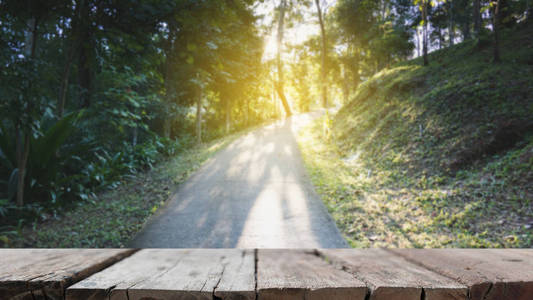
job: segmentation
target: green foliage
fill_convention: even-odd
[[[413,12],[411,2],[402,0],[392,1],[346,0],[342,0],[337,2],[332,13],[333,26],[330,27],[330,35],[336,38],[338,45],[343,46],[338,54],[339,63],[343,64],[342,80],[338,80],[346,98],[357,86],[363,80],[370,77],[378,71],[393,64],[406,59],[412,54],[414,47],[412,37],[414,33],[414,24],[418,19],[418,14]]]
[[[172,155],[150,170],[134,174],[116,181],[111,189],[101,191],[93,195],[88,195],[87,201],[78,202],[76,206],[60,215],[54,215],[48,212],[43,212],[40,218],[16,225],[0,227],[0,246],[21,247],[127,247],[130,240],[137,233],[152,214],[156,212],[158,208],[163,206],[177,185],[185,181],[193,171],[199,168],[205,161],[240,135],[235,134],[198,146],[177,143],[163,139],[159,141],[163,147],[174,146]],[[103,173],[110,168],[104,167]]]
[[[411,247],[530,247],[533,240],[530,228],[533,215],[531,207],[533,172],[532,150],[533,107],[529,95],[533,94],[533,67],[522,62],[531,57],[531,41],[526,42],[526,37],[531,35],[532,26],[524,26],[513,33],[507,32],[502,43],[503,63],[499,65],[487,64],[493,55],[490,48],[479,48],[475,40],[430,54],[430,65],[422,68],[418,59],[402,63],[381,71],[359,87],[351,101],[344,106],[335,117],[332,126],[332,137],[328,138],[323,122],[318,122],[301,135],[300,142],[305,161],[314,182],[340,228],[354,247],[386,246]]]
[[[204,142],[279,116],[272,95],[271,61],[262,61],[264,47],[262,35],[270,29],[262,25],[255,9],[259,3],[251,0],[197,1],[188,0],[84,1],[22,1],[0,0],[0,113],[0,214],[6,215],[0,221],[13,235],[25,222],[40,218],[60,218],[61,212],[87,202],[104,189],[119,187],[125,179],[153,168],[162,160],[193,146],[195,129],[199,127]],[[529,49],[517,49],[506,59],[517,63],[483,68],[487,57],[479,55],[460,67],[455,65],[457,57],[486,51],[493,39],[486,29],[476,41],[435,56],[434,65],[423,71],[411,63],[386,69],[412,54],[414,32],[422,19],[412,0],[339,0],[334,8],[324,10],[330,56],[325,63],[326,79],[336,83],[346,98],[361,81],[371,78],[357,91],[352,110],[343,109],[340,114],[347,122],[328,124],[327,132],[334,131],[348,141],[339,150],[348,153],[356,141],[376,166],[401,167],[417,159],[425,163],[409,171],[426,177],[419,185],[426,187],[453,173],[462,174],[455,166],[473,163],[478,156],[498,155],[510,142],[500,143],[500,136],[511,132],[513,146],[524,139],[512,135],[517,128],[530,126],[522,121],[531,109],[516,108],[530,91],[522,86],[531,86],[529,68],[516,68],[520,64],[530,66]],[[312,109],[316,95],[321,52],[318,37],[313,37],[304,44],[292,49],[297,57],[290,65],[292,87],[287,86],[287,93],[302,112]],[[461,11],[460,6],[471,7],[465,0],[455,0],[462,5],[450,7],[440,1],[430,9],[429,22],[441,47],[448,20],[452,31],[460,30],[467,39],[471,10]],[[503,32],[516,25],[525,26],[527,1],[506,2],[502,7]],[[289,1],[286,20],[289,27],[304,17],[302,10],[311,8],[312,1]],[[464,117],[473,120],[471,127],[447,129],[444,124],[458,124]],[[106,237],[118,243],[122,235],[113,233]],[[389,172],[387,181],[402,177],[400,173]],[[372,146],[366,136],[379,140],[378,147]],[[509,76],[509,82],[498,81],[498,76]],[[429,76],[427,72],[443,72],[442,76]],[[380,140],[386,134],[394,137],[390,141]],[[419,128],[421,135],[412,134],[412,128]],[[472,141],[480,141],[480,147],[474,149]],[[508,103],[498,101],[503,98],[514,99]],[[368,112],[368,118],[354,117]],[[14,197],[22,207],[13,206]],[[490,13],[490,7],[484,4],[483,10]],[[500,114],[484,113],[485,108]],[[24,197],[17,187],[24,187]],[[452,105],[457,111],[446,110]]]
[[[34,196],[49,192],[54,193],[56,188],[61,188],[57,183],[63,181],[61,169],[72,154],[68,152],[69,148],[64,147],[65,142],[76,129],[75,123],[78,121],[82,114],[81,112],[70,114],[52,124],[39,135],[30,139],[30,150],[28,160],[27,174],[26,178],[31,184],[25,188]],[[13,149],[15,149],[15,137],[13,133],[3,128],[0,132],[0,148],[2,153],[10,153],[3,156],[3,164],[10,175],[8,182],[7,195],[7,199],[14,199],[16,188],[18,184],[15,174],[19,172],[16,166],[16,160]]]
[[[223,120],[222,116],[229,106],[234,130],[255,124],[269,118],[272,104],[265,100],[262,77],[266,74],[261,62],[262,46],[251,1],[191,1],[187,0],[165,1],[141,0],[134,4],[88,0],[81,2],[49,1],[45,3],[31,1],[23,5],[16,1],[0,1],[0,66],[0,108],[3,118],[0,122],[0,197],[0,210],[9,212],[0,225],[13,226],[21,220],[27,222],[47,214],[58,215],[104,189],[117,187],[126,178],[152,168],[159,162],[193,145],[191,137],[194,132],[195,111],[192,105],[202,91],[203,126],[205,142],[224,134],[220,129]],[[25,173],[25,207],[17,208],[12,204],[17,192],[18,175]],[[24,149],[29,149],[27,165],[21,173],[17,168],[24,160]],[[17,136],[21,142],[16,146]]]
[[[297,51],[298,60],[291,64],[291,78],[293,82],[292,85],[296,91],[296,104],[298,111],[303,112],[309,111],[313,101],[312,88],[311,81],[312,83],[312,71],[314,66],[312,61],[312,57],[309,52],[307,45],[303,45],[299,47],[296,47],[294,51]]]

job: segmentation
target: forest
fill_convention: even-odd
[[[400,145],[417,153],[408,159],[399,154],[389,159],[397,165],[384,165],[383,169],[405,168],[411,162],[424,162],[423,166],[414,166],[406,176],[429,179],[434,184],[444,184],[437,177],[464,178],[467,167],[479,156],[502,155],[511,149],[520,150],[523,171],[516,197],[521,204],[516,207],[521,232],[526,229],[528,240],[508,244],[465,244],[469,246],[531,246],[532,164],[531,132],[533,127],[532,55],[533,0],[227,0],[216,1],[196,0],[48,0],[0,0],[0,205],[0,243],[5,246],[52,245],[36,243],[35,233],[51,219],[64,219],[67,212],[105,200],[104,194],[124,186],[177,156],[197,154],[214,143],[280,119],[315,110],[342,107],[336,120],[320,120],[320,140],[328,140],[342,160],[351,155],[365,137],[371,136],[377,120],[397,117],[402,120],[388,127],[413,129],[413,140]],[[159,199],[147,207],[140,218],[121,225],[127,228],[111,243],[93,240],[68,246],[123,246],[159,204]],[[407,121],[422,116],[450,122],[442,126],[472,132],[491,131],[490,136],[460,134],[437,130],[430,135],[437,140],[421,138],[431,125]],[[376,166],[388,160],[379,154],[404,133],[395,132],[390,136],[375,135],[368,153],[369,163]],[[389,115],[397,98],[421,99],[415,107],[427,107],[428,115],[423,110],[414,117],[407,106]],[[313,163],[312,145],[300,142],[308,168],[326,168]],[[342,223],[347,215],[336,216],[335,207],[327,205],[342,232],[349,236],[354,228]],[[178,162],[186,177],[194,169],[189,161],[199,157],[188,157]],[[489,111],[482,118],[474,120],[465,110]],[[336,182],[331,195],[343,198]],[[468,70],[458,68],[475,62],[475,68]],[[315,181],[319,193],[329,193],[323,187]],[[488,75],[476,83],[472,76]],[[482,148],[474,147],[483,140],[488,141]],[[354,242],[351,246],[367,246],[371,244]],[[389,174],[388,180],[400,180]],[[449,170],[445,175],[436,170]]]

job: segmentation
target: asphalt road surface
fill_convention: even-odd
[[[149,248],[157,248],[161,247],[178,248],[341,248],[348,247],[319,197],[316,193],[306,173],[295,138],[296,131],[314,118],[320,113],[313,113],[302,115],[298,115],[254,131],[238,139],[219,152],[178,188],[170,201],[157,213],[148,222],[131,243],[130,247]]]

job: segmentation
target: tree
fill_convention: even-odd
[[[432,10],[432,12],[429,16],[429,22],[431,22],[433,30],[430,35],[430,39],[433,44],[437,44],[439,49],[441,49],[446,46],[445,41],[445,35],[444,31],[448,28],[449,24],[448,16],[447,15],[446,10],[443,6],[439,6]]]
[[[375,17],[378,6],[376,1],[356,0],[340,0],[334,10],[334,17],[339,37],[341,43],[346,45],[347,68],[348,72],[352,77],[353,87],[356,88],[360,81],[361,72],[367,71],[363,67],[365,65],[365,58],[370,58],[362,54],[370,53],[370,51],[365,51],[369,46],[370,33],[376,21]]]
[[[476,38],[479,38],[479,36],[481,29],[482,24],[481,11],[481,0],[474,0],[473,3],[473,16],[474,30],[474,34]]]
[[[80,14],[80,5],[75,5],[75,7],[73,10],[70,6],[68,11],[73,13],[70,16],[72,23],[71,27],[64,28],[65,32],[65,42],[68,46],[68,50],[64,59],[64,65],[61,77],[60,89],[59,91],[57,109],[57,114],[59,118],[62,118],[64,114],[66,101],[67,101],[67,93],[69,84],[70,74],[76,53],[78,52],[78,45],[80,44],[78,34],[78,25],[81,17]]]
[[[312,77],[311,72],[313,63],[309,48],[309,43],[305,43],[305,44],[294,47],[295,57],[295,61],[291,65],[291,73],[292,85],[296,91],[297,95],[296,100],[297,107],[300,112],[306,112],[310,110],[311,94],[311,89]]]
[[[493,59],[494,63],[499,63],[501,60],[500,56],[499,43],[499,35],[501,19],[500,12],[501,4],[501,0],[491,1],[492,12],[493,28],[494,42],[493,46],[494,52],[494,57]]]
[[[446,1],[446,2],[448,18],[448,29],[449,41],[449,45],[452,46],[454,45],[455,37],[455,30],[454,9],[454,2],[455,1],[451,0]]]
[[[472,1],[468,0],[455,0],[456,5],[455,6],[455,10],[456,22],[463,37],[463,40],[467,40],[471,38],[472,16],[473,7],[472,5]]]
[[[344,49],[340,59],[345,67],[342,72],[349,82],[352,89],[356,88],[362,78],[367,77],[380,70],[411,55],[413,47],[410,37],[413,31],[411,24],[417,17],[412,11],[413,6],[410,0],[381,1],[359,0],[339,0],[333,10],[332,16],[334,20],[331,33],[331,40],[336,42]],[[351,88],[346,87],[342,90],[347,91]]]
[[[428,0],[419,0],[416,2],[418,2],[421,8],[422,16],[422,20],[423,32],[422,30],[423,38],[423,63],[425,67],[429,64],[428,59],[428,16],[427,18],[428,12]]]
[[[283,64],[281,59],[281,55],[283,42],[284,27],[284,23],[285,15],[287,7],[287,0],[280,0],[280,3],[278,7],[278,19],[277,42],[277,51],[276,55],[277,71],[278,78],[275,84],[277,92],[282,102],[285,112],[287,116],[291,116],[292,113],[284,92]]]
[[[28,160],[31,144],[31,136],[40,134],[40,115],[46,106],[45,97],[39,94],[42,88],[39,76],[45,65],[44,61],[40,59],[38,52],[39,28],[51,15],[51,11],[55,10],[62,2],[56,1],[50,1],[45,3],[38,1],[30,1],[24,4],[17,1],[0,2],[0,9],[5,15],[7,20],[12,21],[13,26],[9,33],[11,35],[10,39],[19,39],[23,41],[21,45],[16,42],[4,50],[9,52],[7,62],[2,64],[1,73],[4,91],[0,95],[4,100],[7,107],[7,116],[13,125],[15,133],[16,172],[17,179],[16,202],[18,206],[24,206],[24,194]]]
[[[322,61],[321,68],[321,78],[320,83],[322,98],[322,103],[323,107],[327,107],[328,104],[327,95],[327,43],[326,34],[323,17],[322,11],[319,0],[315,0],[315,4],[318,16],[320,28],[321,36],[322,47],[321,54]]]

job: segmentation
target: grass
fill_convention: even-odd
[[[531,24],[507,33],[502,44],[503,61],[500,65],[491,63],[491,44],[485,40],[466,42],[430,55],[430,66],[422,67],[420,59],[405,62],[382,71],[361,85],[351,100],[333,117],[325,117],[304,130],[298,137],[306,165],[313,181],[341,230],[353,247],[533,247],[533,97],[533,29]]]
[[[59,216],[49,216],[48,220],[35,222],[30,226],[20,228],[18,233],[10,240],[8,245],[12,247],[45,247],[49,248],[62,247],[92,247],[96,248],[105,247],[125,247],[132,238],[142,227],[149,217],[157,211],[166,201],[179,184],[183,182],[208,159],[243,133],[237,133],[179,153],[174,157],[157,165],[152,170],[123,182],[118,188],[104,192],[88,201],[82,202],[75,209],[70,210]]]

